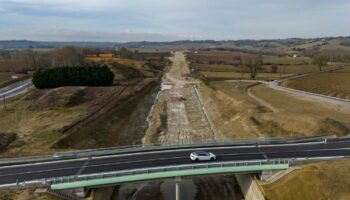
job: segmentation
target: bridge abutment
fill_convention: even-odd
[[[241,189],[241,191],[245,198],[245,200],[265,200],[265,198],[263,194],[258,185],[252,176],[252,174],[235,174],[236,179]]]

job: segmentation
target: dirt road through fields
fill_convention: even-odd
[[[165,72],[162,85],[162,89],[158,95],[158,99],[151,114],[150,120],[150,126],[143,141],[145,144],[152,143],[188,143],[206,140],[211,140],[215,138],[215,135],[208,118],[202,105],[201,100],[196,90],[195,86],[199,81],[187,76],[190,72],[183,52],[176,52],[171,58],[172,64]]]

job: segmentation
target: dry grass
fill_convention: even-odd
[[[259,134],[256,130],[254,125],[250,122],[249,118],[260,109],[259,105],[245,93],[246,88],[253,83],[246,83],[242,82],[238,83],[232,83],[221,81],[217,82],[211,82],[210,85],[206,85],[202,84],[199,88],[201,93],[204,105],[208,112],[209,117],[212,121],[219,135],[217,138],[229,140],[235,138],[254,138],[259,136]]]
[[[283,137],[296,136],[301,137],[305,136],[326,135],[334,134],[342,136],[350,133],[350,114],[349,110],[342,110],[338,107],[302,99],[270,89],[263,85],[254,86],[251,90],[253,96],[249,96],[246,91],[248,87],[255,83],[222,81],[212,82],[207,86],[205,84],[200,87],[206,107],[210,116],[222,137],[224,139],[255,137]],[[261,104],[261,100],[265,102],[265,104]]]
[[[148,70],[144,62],[140,61],[137,61],[123,58],[115,57],[97,57],[89,56],[85,58],[85,62],[90,63],[111,63],[117,70],[118,66],[118,63],[120,66],[118,67],[123,67],[123,68],[127,67],[131,69],[139,71],[143,76],[148,77],[154,77],[154,73],[153,73],[149,71]]]
[[[37,111],[29,109],[29,107],[32,103],[32,101],[22,99],[14,103],[8,105],[7,110],[2,109],[0,112],[0,128],[1,132],[16,132],[19,138],[16,146],[1,154],[2,157],[24,156],[29,155],[49,153],[55,151],[49,147],[56,141],[56,140],[62,136],[58,130],[87,114],[83,107],[65,108],[61,108],[49,110],[43,110]]]
[[[55,197],[51,195],[46,194],[35,197],[33,196],[34,190],[30,189],[26,189],[28,190],[1,190],[0,193],[0,199],[3,200],[33,200],[31,199],[40,200],[60,200],[60,198]]]
[[[328,199],[341,200],[345,200],[350,199],[350,173],[348,173],[350,169],[350,163],[347,159],[342,161],[329,161],[305,165],[302,170],[297,171],[272,184],[263,186],[266,196],[268,200],[294,200],[307,199],[324,200]]]
[[[4,59],[6,58],[0,58],[0,72],[16,72],[16,71],[24,69],[25,65],[26,66],[24,58],[17,58],[13,57],[15,58]]]
[[[298,97],[286,93],[282,93],[269,88],[264,85],[260,85],[253,88],[252,92],[257,96],[276,108],[279,112],[275,113],[276,116],[275,121],[281,126],[288,130],[292,131],[291,134],[295,133],[300,136],[308,136],[322,134],[330,134],[343,135],[349,133],[350,125],[350,115],[349,108],[344,108],[327,103],[323,103]],[[273,117],[265,114],[262,118],[269,120]]]
[[[19,78],[17,79],[19,79],[27,75],[23,74],[17,74],[10,72],[0,72],[0,85],[2,85],[7,83],[11,81],[12,79],[13,78],[10,76],[15,75]]]
[[[134,87],[132,86],[127,87],[121,94],[111,98],[113,101],[105,107],[106,111],[100,116],[98,112],[93,116],[99,116],[91,120],[87,120],[81,127],[70,134],[68,134],[57,142],[56,145],[61,148],[67,148],[67,147],[80,149],[87,148],[95,148],[117,146],[123,146],[135,144],[140,144],[146,130],[147,126],[146,118],[149,110],[153,103],[153,98],[152,94],[156,92],[157,86],[157,82],[150,82],[140,85]]]
[[[291,80],[284,83],[284,86],[315,93],[342,98],[346,99],[350,99],[350,69],[345,69],[343,70],[330,72],[309,76],[303,77],[296,79]]]
[[[350,133],[350,112],[339,107],[312,101],[293,96],[273,90],[262,84],[252,87],[251,92],[258,97],[275,108],[278,111],[272,111],[262,105],[257,101],[246,94],[247,87],[251,87],[252,83],[233,81],[218,81],[216,82],[210,82],[209,85],[201,85],[200,89],[202,95],[206,97],[204,103],[208,110],[209,117],[212,119],[217,130],[220,134],[218,139],[225,139],[255,137],[266,137],[311,136],[323,134],[330,134],[345,135]],[[270,185],[263,186],[267,200],[286,200],[313,199],[317,200],[330,199],[341,199],[345,200],[350,198],[350,177],[348,172],[350,169],[350,161],[331,161],[307,165],[301,170],[295,172]]]
[[[85,61],[89,63],[90,62],[114,62],[129,66],[141,67],[143,66],[143,62],[139,61],[136,61],[128,59],[115,57],[97,57],[89,56],[85,58]]]
[[[263,59],[264,63],[280,65],[307,65],[312,63],[312,59],[308,57],[295,57],[297,58],[290,57],[286,57],[268,56],[264,56]]]

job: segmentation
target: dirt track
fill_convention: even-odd
[[[197,141],[210,140],[214,139],[215,135],[208,118],[202,105],[201,100],[196,90],[195,85],[200,82],[187,76],[189,72],[188,66],[183,52],[176,52],[171,59],[173,64],[166,70],[163,80],[162,91],[158,94],[158,99],[151,114],[150,120],[150,126],[143,141],[145,144],[150,143],[189,143]]]

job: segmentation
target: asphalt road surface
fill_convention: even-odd
[[[33,85],[31,79],[27,80],[17,83],[14,84],[0,89],[0,96],[1,98],[6,97],[6,98],[14,96],[23,92],[30,88]]]
[[[281,82],[282,83],[289,80],[307,76],[310,76],[318,74],[323,73],[344,69],[344,67],[340,67],[342,68],[333,69],[320,72],[311,73],[298,75],[293,76],[278,80],[274,81],[266,82],[269,87],[276,90],[280,91],[285,92],[299,96],[320,101],[336,104],[341,106],[345,106],[349,107],[350,105],[350,100],[329,96],[324,95],[315,93],[308,92],[291,88],[289,88],[281,86]]]
[[[104,156],[88,158],[80,158],[68,160],[62,160],[50,162],[5,166],[0,167],[0,184],[9,184],[24,181],[65,176],[124,170],[136,169],[152,167],[169,166],[187,164],[191,163],[189,156],[191,152],[198,150],[204,150],[212,152],[217,155],[217,162],[224,161],[244,161],[286,158],[312,158],[342,156],[350,156],[350,138],[348,139],[334,139],[322,142],[275,145],[253,146],[217,147],[197,148],[176,150],[143,152],[126,154]]]

